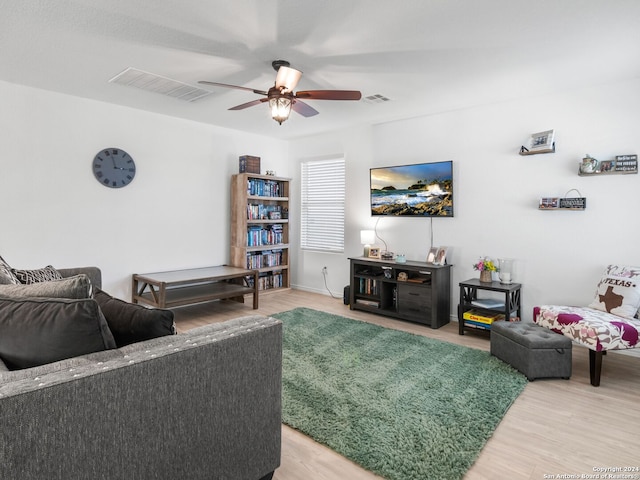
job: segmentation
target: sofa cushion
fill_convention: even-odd
[[[24,284],[31,284],[35,283],[55,280],[59,280],[63,278],[61,275],[53,266],[50,265],[40,269],[27,270],[13,269],[13,272],[20,282]]]
[[[595,298],[587,307],[613,314],[625,318],[633,318],[640,307],[640,267],[609,265],[606,269],[597,286]]]
[[[116,344],[96,301],[92,299],[19,298],[0,297],[0,357],[10,369],[19,369],[32,367],[98,351],[115,348]]]
[[[7,285],[0,285],[0,295],[10,297],[38,297],[59,298],[82,299],[91,298],[92,294],[92,286],[88,276],[83,274],[78,275],[58,280],[35,283],[31,284]]]
[[[173,312],[165,309],[149,308],[139,305],[130,303],[113,297],[100,289],[96,288],[93,296],[98,303],[104,315],[118,347],[133,343],[167,335],[172,335],[176,333]]]
[[[20,282],[15,275],[12,270],[12,269],[0,255],[0,284],[19,284]]]

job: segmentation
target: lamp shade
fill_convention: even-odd
[[[371,230],[361,230],[360,233],[361,242],[359,242],[363,245],[370,245],[374,243],[375,241],[375,231]]]

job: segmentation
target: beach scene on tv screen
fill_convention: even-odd
[[[409,165],[395,166],[371,169],[371,215],[433,216],[453,216],[452,162],[437,162]]]

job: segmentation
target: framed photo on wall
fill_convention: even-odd
[[[426,262],[431,264],[435,263],[436,257],[438,250],[438,248],[436,247],[431,247],[427,256]]]
[[[373,258],[380,259],[381,257],[381,247],[377,246],[371,246],[369,250],[369,254],[368,256],[369,258]]]

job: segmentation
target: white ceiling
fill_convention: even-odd
[[[640,77],[640,0],[389,0],[0,0],[0,80],[286,139],[351,126],[419,116]],[[227,111],[229,107],[260,98],[248,91],[206,87],[212,94],[191,103],[108,81],[129,66],[195,86],[200,79],[268,90],[276,78],[270,62],[282,58],[304,73],[296,90],[323,89],[359,89],[364,97],[379,94],[391,99],[383,103],[323,101],[308,101],[321,114],[306,119],[294,113],[282,126],[271,120],[264,104],[240,111]]]

